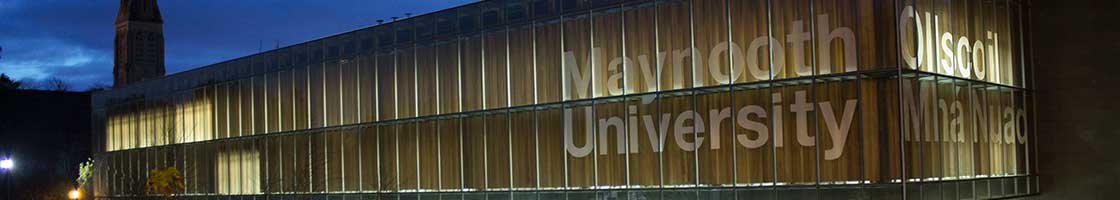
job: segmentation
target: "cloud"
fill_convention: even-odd
[[[40,38],[20,38],[2,41],[4,50],[0,59],[0,73],[4,73],[15,79],[26,80],[38,80],[55,77],[65,80],[80,88],[96,83],[108,80],[107,73],[96,73],[96,71],[112,71],[112,53],[99,49],[95,49],[51,37],[42,37]]]

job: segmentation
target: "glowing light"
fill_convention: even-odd
[[[71,190],[68,194],[69,199],[79,199],[81,196],[81,192],[79,190],[75,189],[73,190]]]
[[[12,169],[14,166],[14,162],[10,159],[3,159],[5,160],[0,160],[0,168],[5,169]]]

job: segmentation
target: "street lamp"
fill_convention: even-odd
[[[0,169],[9,170],[10,170],[14,167],[14,163],[10,158],[6,158],[2,160],[0,160]]]
[[[81,194],[79,190],[77,189],[72,189],[68,194],[69,199],[79,199],[81,196]]]
[[[0,169],[2,169],[6,173],[7,177],[5,181],[6,193],[7,196],[6,199],[11,199],[11,188],[12,170],[14,167],[14,161],[9,158],[3,158],[0,162]]]

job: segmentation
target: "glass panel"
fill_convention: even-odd
[[[509,34],[509,81],[511,106],[519,106],[533,104],[535,96],[534,87],[534,73],[535,67],[533,62],[534,56],[534,32],[533,27],[512,28]]]
[[[508,60],[507,55],[509,50],[507,45],[508,33],[503,29],[498,31],[487,33],[483,37],[484,43],[482,48],[485,52],[483,54],[484,58],[483,62],[484,68],[482,74],[484,87],[483,92],[485,109],[508,107],[508,67]]]
[[[785,42],[769,36],[769,9],[765,0],[744,0],[740,1],[730,1],[731,38],[730,49],[732,60],[732,74],[737,76],[732,76],[736,83],[751,82],[769,80],[772,76],[770,72],[771,59],[784,60],[784,48]],[[771,44],[775,44],[773,49],[777,54],[771,54]],[[781,70],[783,62],[778,62],[779,66],[773,66]]]
[[[309,111],[311,119],[310,124],[310,128],[316,128],[323,127],[327,122],[325,110],[326,108],[326,102],[328,97],[326,89],[328,80],[337,80],[334,78],[327,79],[327,67],[320,63],[309,65],[309,98],[310,100]]]
[[[539,141],[546,141],[538,145],[536,152],[539,157],[539,162],[538,164],[540,176],[540,189],[551,189],[562,188],[566,186],[566,165],[565,156],[567,155],[563,141],[565,140],[565,118],[563,109],[547,109],[539,112],[539,124],[537,136]]]
[[[693,185],[696,183],[695,179],[696,171],[696,157],[697,141],[696,134],[698,127],[703,127],[703,122],[698,120],[699,114],[693,111],[694,104],[694,98],[688,93],[676,94],[681,96],[672,96],[668,94],[659,97],[658,103],[660,112],[663,113],[663,118],[669,116],[670,120],[661,119],[663,123],[668,123],[665,139],[665,150],[662,154],[662,167],[663,183],[665,187],[677,187]]]
[[[439,189],[440,173],[440,161],[444,160],[439,153],[439,134],[437,124],[435,120],[424,121],[419,123],[418,141],[419,145],[419,153],[418,157],[419,161],[419,183],[421,191],[433,191]]]
[[[327,143],[329,140],[324,132],[316,132],[308,135],[309,143],[311,172],[310,179],[310,191],[315,192],[324,192],[328,190],[328,182],[329,178],[328,169],[329,160],[328,155],[331,151],[328,151],[328,147],[334,147]]]
[[[680,1],[670,1],[658,5],[656,17],[657,25],[657,43],[659,56],[657,59],[660,67],[660,90],[671,90],[692,87],[692,62],[697,62],[692,59],[693,52],[690,50],[692,38],[690,26],[691,22],[690,16],[689,3]]]
[[[416,49],[411,47],[403,48],[397,50],[396,72],[397,118],[408,118],[416,116],[416,82],[417,78],[416,69]]]
[[[627,111],[624,102],[597,102],[594,108],[596,124],[591,126],[595,127],[595,152],[597,152],[596,161],[596,182],[598,187],[619,187],[627,185],[627,168],[628,144],[626,136],[627,129],[624,117]]]
[[[252,97],[251,105],[254,131],[250,134],[259,134],[268,132],[267,125],[268,123],[266,114],[268,109],[267,104],[266,92],[267,90],[267,77],[262,74],[252,78],[252,93],[247,93],[243,92],[243,94],[247,94]]]
[[[664,149],[666,142],[662,140],[667,134],[668,121],[670,118],[662,114],[658,110],[658,105],[655,101],[657,96],[653,94],[648,94],[629,99],[627,103],[627,125],[629,157],[629,178],[631,186],[647,188],[655,188],[660,186],[661,182],[661,153]]]
[[[773,182],[774,164],[774,133],[771,129],[775,121],[769,113],[774,112],[783,112],[779,110],[774,110],[771,104],[772,97],[768,88],[749,88],[734,92],[732,109],[734,121],[734,137],[730,138],[733,142],[735,158],[736,178],[736,184],[764,184]]]
[[[462,130],[462,140],[463,150],[462,154],[463,168],[463,179],[464,189],[470,191],[480,190],[485,188],[486,180],[486,170],[487,168],[485,154],[486,154],[485,137],[485,118],[478,116],[472,116],[463,119]]]
[[[396,119],[397,114],[396,93],[396,81],[395,76],[396,72],[395,63],[395,55],[391,54],[381,54],[377,55],[377,80],[378,98],[379,120],[387,120]]]
[[[716,186],[733,184],[734,174],[733,140],[732,135],[734,121],[733,116],[734,111],[731,107],[731,96],[729,92],[721,91],[703,94],[698,94],[695,99],[697,116],[694,128],[696,129],[696,141],[698,148],[697,157],[698,181],[701,185]]]
[[[352,58],[339,60],[341,67],[339,75],[340,75],[341,87],[341,105],[340,110],[342,119],[340,124],[352,124],[358,122],[359,114],[361,110],[359,104],[358,106],[359,100],[358,82],[360,74],[358,67],[359,60]]]
[[[294,115],[293,115],[295,124],[293,129],[305,129],[309,127],[310,123],[310,109],[309,105],[310,99],[309,92],[310,86],[308,81],[311,74],[307,71],[308,67],[296,67],[293,72],[293,88]]]
[[[254,130],[254,119],[252,95],[253,87],[253,79],[240,79],[237,90],[238,97],[237,98],[239,103],[238,107],[240,111],[239,114],[240,123],[239,127],[241,128],[239,134],[231,135],[232,137],[252,135]]]
[[[693,57],[694,64],[695,86],[710,86],[730,83],[732,78],[729,59],[732,54],[729,43],[728,14],[728,2],[724,0],[697,0],[692,1],[694,40],[693,48],[696,48]]]
[[[437,89],[437,80],[439,80],[436,69],[438,60],[437,52],[437,48],[433,46],[424,46],[417,49],[417,71],[416,88],[417,92],[416,97],[418,116],[428,116],[437,114],[437,103],[438,98]]]
[[[775,108],[772,116],[775,120],[776,163],[777,175],[776,179],[778,183],[793,184],[815,184],[817,180],[817,162],[816,133],[815,129],[809,127],[809,123],[816,121],[818,112],[814,108],[811,86],[807,84],[778,86],[772,90],[780,96],[772,97],[772,103]]]
[[[326,184],[327,191],[334,192],[343,191],[343,179],[346,175],[344,171],[345,157],[344,152],[345,152],[341,130],[331,130],[324,133],[325,146],[324,146],[326,157]]]
[[[375,56],[371,53],[361,54],[358,60],[359,67],[358,68],[358,85],[359,100],[358,104],[359,110],[359,119],[363,122],[372,122],[377,120],[378,115],[377,111],[379,94],[377,85],[378,75]]]
[[[398,147],[398,174],[399,186],[401,191],[414,191],[418,189],[420,176],[419,171],[419,143],[417,131],[417,125],[414,121],[409,123],[397,124],[397,133],[398,139],[397,143]]]
[[[496,113],[485,116],[485,129],[486,163],[486,174],[487,190],[508,190],[510,187],[510,127],[510,119],[508,113]]]
[[[399,186],[398,181],[400,178],[397,173],[399,168],[398,157],[397,125],[378,126],[379,146],[379,163],[380,189],[381,191],[390,192],[398,191]]]
[[[565,19],[562,23],[563,37],[561,38],[563,42],[562,53],[562,69],[561,74],[563,82],[563,92],[564,100],[570,100],[590,98],[594,92],[591,86],[592,81],[591,62],[591,31],[589,15],[574,15]]]
[[[863,116],[860,106],[870,106],[867,101],[860,102],[861,82],[854,80],[848,81],[838,81],[818,82],[814,87],[816,107],[820,110],[815,125],[817,141],[819,145],[818,153],[822,153],[820,157],[820,182],[840,183],[865,180],[861,171],[864,164],[864,155],[859,153],[861,148],[872,148],[878,145],[869,145],[860,140],[864,137]]]
[[[562,50],[561,43],[562,31],[560,23],[554,22],[544,22],[535,28],[535,48],[536,84],[537,103],[546,103],[561,101],[562,78],[563,74],[561,63]]]
[[[439,131],[438,136],[440,163],[440,189],[447,191],[457,191],[462,188],[462,163],[464,162],[462,159],[462,136],[460,133],[461,123],[459,118],[452,118],[439,120]]]
[[[279,98],[280,89],[278,88],[279,74],[278,72],[268,73],[265,79],[264,88],[266,109],[265,113],[267,125],[266,129],[270,132],[277,132],[281,131],[280,123],[281,107],[281,102]]]
[[[360,148],[359,152],[360,156],[360,167],[361,191],[379,191],[380,184],[379,180],[380,174],[380,168],[382,168],[380,161],[379,151],[381,143],[379,141],[378,132],[378,128],[373,126],[363,126],[359,128]]]
[[[280,127],[280,131],[287,131],[294,130],[295,124],[295,112],[294,97],[295,99],[294,90],[293,71],[289,70],[287,71],[282,71],[278,73],[278,79],[275,84],[278,92],[277,100],[278,110],[277,114]]]
[[[657,76],[659,72],[657,56],[656,42],[656,10],[649,4],[627,8],[624,14],[624,28],[623,37],[626,38],[622,70],[625,71],[625,93],[629,94],[634,93],[641,93],[657,91]]]
[[[593,97],[622,95],[624,86],[623,79],[623,64],[627,62],[622,58],[623,47],[622,35],[623,15],[619,9],[611,9],[613,10],[597,11],[593,14],[592,24],[593,38],[591,61],[593,72],[591,72],[591,83],[592,87],[591,92]]]
[[[510,131],[510,151],[511,161],[512,187],[516,189],[532,189],[536,188],[537,182],[537,146],[536,121],[535,112],[529,111],[515,112],[511,114]]]
[[[461,87],[461,111],[469,111],[478,110],[483,108],[483,80],[482,50],[482,41],[481,37],[472,37],[462,40],[460,47],[460,56],[461,65],[460,69]]]
[[[771,51],[783,53],[773,55],[774,60],[778,60],[785,59],[780,63],[775,62],[772,71],[773,76],[779,79],[814,75],[813,57],[815,54],[813,50],[814,39],[812,34],[811,13],[809,13],[809,0],[791,0],[789,1],[777,1],[771,2],[771,36],[778,41],[786,41],[783,47],[776,45],[771,45]]]
[[[565,108],[563,116],[563,139],[565,148],[567,151],[567,187],[573,189],[578,188],[585,189],[595,186],[595,137],[594,114],[592,106],[576,106],[578,107]]]
[[[439,92],[439,110],[441,114],[458,112],[460,103],[460,90],[459,51],[458,42],[449,42],[438,45],[437,56],[438,70],[437,77]]]

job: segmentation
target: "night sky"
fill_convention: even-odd
[[[164,22],[166,71],[171,74],[258,52],[262,43],[265,50],[275,47],[278,40],[281,47],[376,24],[376,20],[412,13],[414,16],[468,3],[475,0],[314,0],[260,1],[185,0],[165,0],[159,2]],[[118,9],[119,0],[0,0],[0,46],[4,47],[0,55],[0,72],[23,82],[35,82],[55,76],[69,83],[77,91],[96,85],[111,86],[112,80],[114,19]]]

